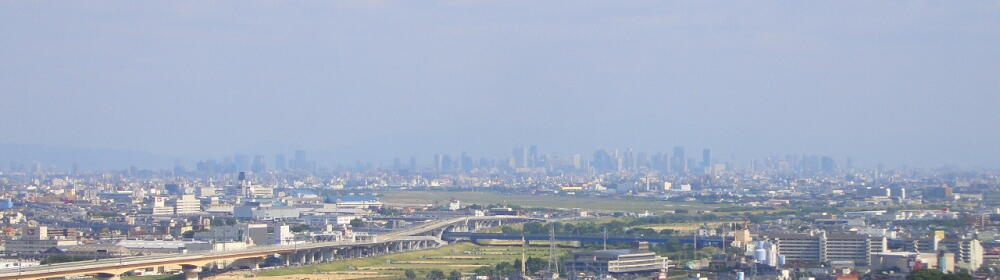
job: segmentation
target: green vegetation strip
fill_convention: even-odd
[[[639,212],[644,211],[657,212],[680,209],[693,210],[708,210],[727,205],[719,204],[707,204],[695,202],[678,202],[636,198],[613,198],[558,195],[536,195],[501,193],[481,192],[419,191],[390,191],[382,193],[382,199],[388,203],[413,204],[443,204],[453,199],[458,199],[464,204],[478,204],[482,205],[499,204],[515,205],[525,208],[553,208],[610,211],[624,211]]]
[[[275,276],[305,274],[313,274],[329,272],[364,271],[375,271],[401,278],[406,270],[412,270],[422,275],[433,270],[440,270],[447,273],[453,270],[468,273],[485,266],[492,266],[502,262],[513,262],[521,257],[521,247],[511,246],[482,246],[470,243],[461,243],[434,249],[393,254],[376,257],[341,261],[297,267],[266,270],[257,274],[261,276]],[[526,250],[529,257],[548,258],[548,248],[531,247]],[[570,249],[560,248],[558,254],[563,255],[569,253]]]

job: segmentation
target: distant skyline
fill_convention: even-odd
[[[747,160],[771,155],[808,154],[855,158],[856,165],[1000,167],[1000,24],[1000,1],[847,1],[825,2],[775,1],[614,1],[313,1],[295,2],[239,1],[204,2],[196,1],[104,2],[0,1],[0,164],[6,165],[19,149],[55,148],[48,153],[97,158],[108,155],[186,162],[241,153],[271,155],[304,149],[348,165],[357,160],[384,162],[414,156],[424,161],[436,153],[508,156],[512,147],[536,144],[546,153],[588,155],[596,149],[632,148],[648,152],[669,152],[675,145],[687,146],[689,157],[697,158],[702,147],[712,148],[715,158]]]
[[[270,169],[275,168],[277,157],[281,157],[287,166],[299,152],[304,152],[304,159],[320,168],[349,169],[360,163],[369,164],[373,167],[391,167],[397,160],[409,166],[411,159],[416,161],[417,165],[424,168],[432,167],[437,156],[445,156],[457,161],[463,154],[475,161],[482,159],[495,160],[500,164],[505,164],[514,157],[511,150],[529,149],[532,145],[514,147],[505,153],[470,153],[466,151],[422,151],[404,155],[377,157],[360,153],[342,152],[327,150],[311,150],[299,149],[269,152],[245,151],[215,156],[211,155],[190,157],[169,156],[142,151],[106,148],[78,148],[0,143],[0,154],[3,154],[4,165],[0,165],[0,170],[11,170],[15,164],[23,168],[29,168],[35,163],[65,171],[74,168],[85,170],[111,170],[135,167],[142,169],[170,169],[179,165],[190,170],[202,163],[212,162],[219,163],[236,159],[253,160],[257,157],[263,157],[263,163]],[[758,157],[741,156],[734,153],[721,154],[710,147],[679,146],[684,149],[681,156],[699,166],[704,163],[705,149],[709,150],[710,159],[715,163],[725,164],[730,163],[740,167],[748,167],[752,160],[762,164],[766,159],[785,160],[792,156],[796,160],[802,160],[807,157],[822,158],[831,158],[838,167],[871,168],[879,167],[898,168],[952,168],[961,166],[946,164],[930,166],[911,165],[904,163],[868,162],[858,161],[856,156],[812,153],[792,153],[774,154]],[[630,151],[647,157],[652,161],[654,156],[663,156],[672,161],[677,157],[678,145],[669,150],[637,150],[631,147],[605,147],[567,153],[552,152],[536,145],[539,157],[552,156],[561,161],[570,161],[578,154],[584,162],[596,161],[595,154],[601,152],[625,154]],[[976,169],[985,168],[977,166],[965,166]]]

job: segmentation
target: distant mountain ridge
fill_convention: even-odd
[[[147,152],[116,149],[98,148],[56,147],[40,145],[0,143],[0,163],[4,170],[8,168],[10,163],[21,163],[29,166],[34,162],[39,162],[46,166],[52,165],[63,170],[70,170],[75,162],[83,170],[103,169],[123,169],[132,166],[148,169],[170,168],[173,164],[173,158],[157,155]]]

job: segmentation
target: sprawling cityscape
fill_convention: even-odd
[[[1000,0],[961,1],[631,0],[602,1],[518,0],[113,0],[91,1],[5,0],[0,1],[0,280],[904,280],[1000,280]]]
[[[491,159],[441,154],[429,159],[394,160],[391,165],[359,164],[341,171],[318,166],[305,150],[293,151],[291,156],[237,155],[164,170],[138,169],[99,171],[73,166],[70,170],[47,168],[45,164],[12,162],[0,175],[4,257],[0,278],[15,279],[90,276],[100,279],[127,277],[171,277],[225,279],[249,275],[270,276],[309,274],[302,277],[473,279],[903,279],[916,272],[931,271],[957,277],[995,277],[1000,267],[1000,173],[988,170],[855,168],[850,161],[824,156],[770,157],[745,164],[715,159],[709,148],[692,157],[680,145],[668,153],[648,154],[631,150],[598,150],[589,157],[548,155],[535,145],[513,149],[510,157]]]

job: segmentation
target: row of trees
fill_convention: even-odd
[[[946,274],[938,270],[934,269],[919,269],[913,271],[907,276],[906,280],[971,280],[974,278],[969,274],[964,272],[950,273]]]
[[[486,266],[478,268],[473,272],[477,275],[486,276],[490,278],[490,279],[518,274],[520,274],[521,268],[521,259],[517,258],[513,263],[507,262],[501,262],[493,266]],[[547,268],[547,262],[540,258],[532,257],[528,257],[526,261],[526,272],[530,275],[536,274]]]
[[[709,222],[723,220],[741,220],[748,217],[751,221],[759,221],[777,218],[777,215],[767,214],[734,213],[729,215],[719,216],[714,214],[696,215],[674,215],[654,216],[631,219],[626,221],[617,220],[601,223],[588,222],[574,223],[542,223],[536,222],[524,224],[523,229],[519,231],[513,228],[507,227],[502,228],[504,233],[515,233],[520,234],[523,230],[525,234],[548,234],[550,226],[555,229],[556,234],[565,235],[600,236],[606,228],[608,235],[617,236],[643,236],[652,237],[677,235],[677,231],[668,229],[658,231],[639,226],[655,224],[686,223]]]
[[[415,271],[407,269],[409,270],[405,270],[404,275],[407,279],[419,279],[442,280],[462,280],[462,275],[460,271],[452,270],[447,276],[443,271],[439,270],[432,270],[427,273],[425,277],[419,277]]]
[[[503,227],[501,231],[508,234],[518,234],[522,233],[532,235],[541,235],[548,234],[551,226],[558,235],[597,236],[601,236],[606,228],[609,236],[644,236],[648,237],[669,236],[678,234],[677,230],[667,229],[658,231],[653,229],[641,227],[637,227],[631,223],[627,223],[620,221],[612,221],[605,223],[599,223],[588,222],[578,223],[560,223],[558,222],[545,224],[537,222],[525,223],[520,231],[510,227]]]

